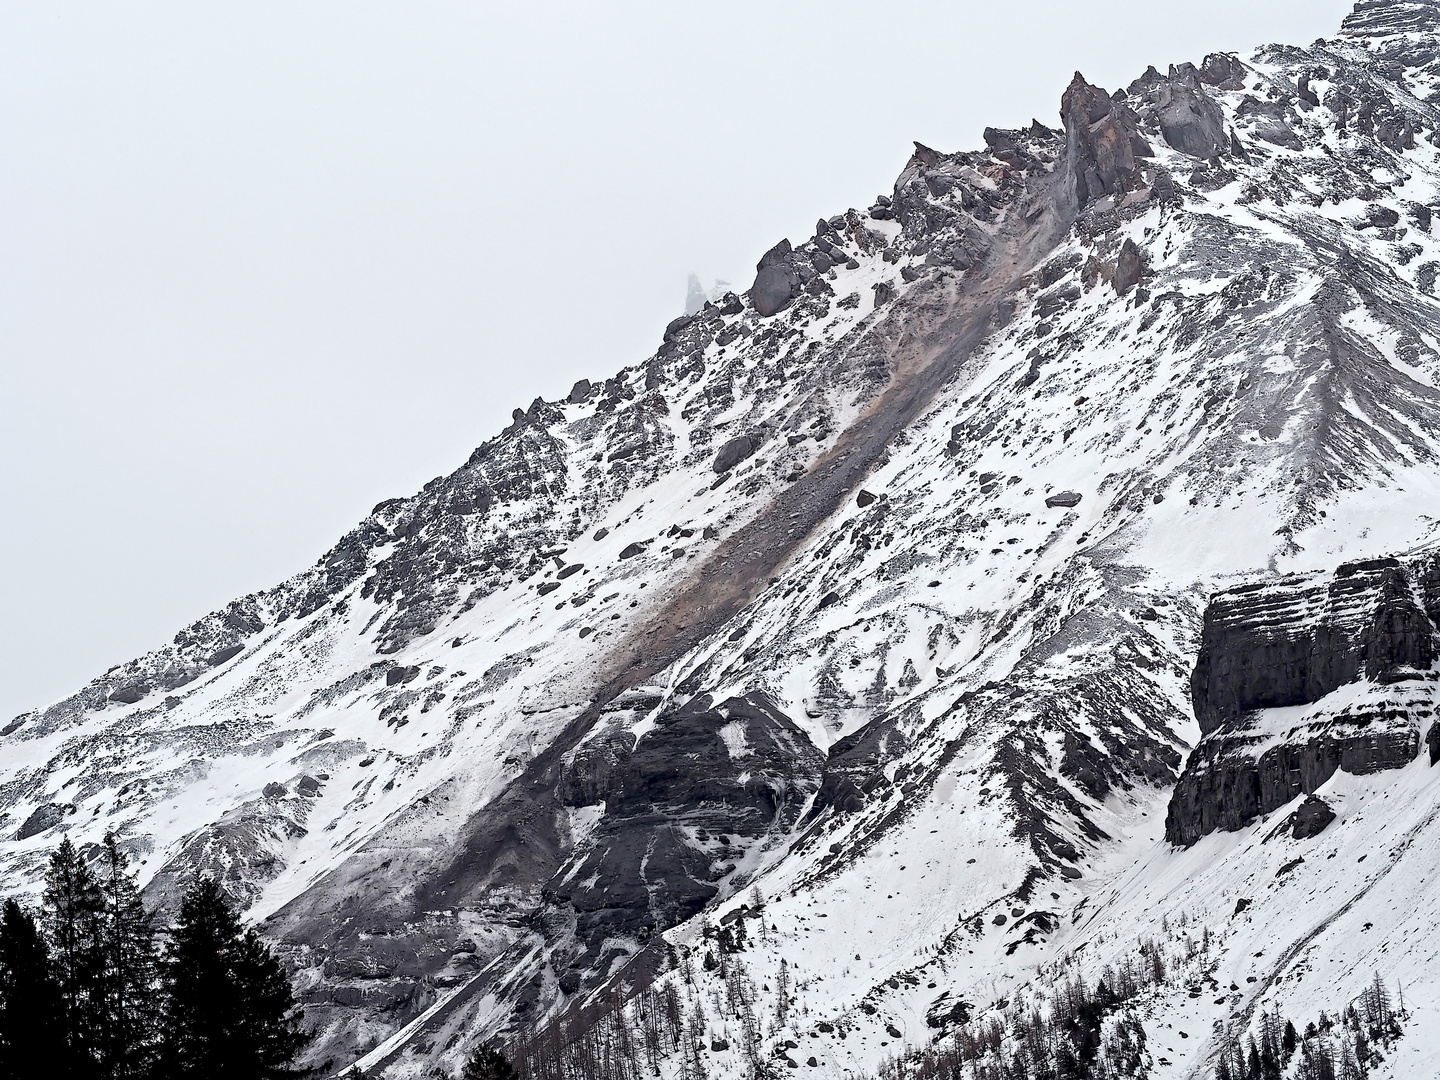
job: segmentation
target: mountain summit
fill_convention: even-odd
[[[983,149],[949,154],[918,144],[891,191],[763,254],[751,290],[706,301],[672,323],[644,362],[515,411],[511,425],[413,497],[383,502],[310,569],[185,628],[171,642],[0,728],[0,873],[9,892],[34,893],[46,853],[66,834],[86,853],[111,829],[145,872],[149,902],[171,912],[184,881],[209,874],[285,954],[319,1034],[315,1055],[395,1078],[457,1067],[480,1040],[505,1042],[535,1077],[953,1076],[1250,1076],[1248,1051],[1292,1075],[1435,1076],[1440,852],[1440,673],[1440,300],[1440,3],[1365,0],[1330,41],[1203,57],[1107,90],[1075,74],[1055,123],[985,131]]]

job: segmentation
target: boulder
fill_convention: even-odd
[[[686,315],[675,318],[667,325],[663,336],[663,340],[668,343],[674,340],[693,320],[693,315]]]
[[[108,695],[108,700],[121,704],[132,704],[142,699],[149,691],[149,687],[142,683],[135,683],[120,687]]]
[[[1335,813],[1321,798],[1311,795],[1304,800],[1299,808],[1291,814],[1286,823],[1295,839],[1308,839],[1320,834],[1336,817]]]
[[[303,775],[296,785],[296,792],[303,797],[311,798],[316,796],[320,793],[322,785],[320,781],[315,777]]]
[[[1295,150],[1304,149],[1304,142],[1291,126],[1282,120],[1260,119],[1253,129],[1254,136],[1261,141],[1272,145]]]
[[[1198,78],[1206,84],[1221,90],[1237,90],[1243,88],[1247,70],[1244,64],[1233,55],[1219,53],[1208,55],[1197,72]]]
[[[420,674],[420,666],[398,666],[390,669],[386,676],[386,686],[392,686],[410,682]]]
[[[876,501],[876,496],[867,490],[862,489],[857,495],[856,500],[857,506],[862,509]]]
[[[801,281],[793,262],[791,245],[786,238],[765,254],[757,265],[757,276],[750,292],[751,301],[757,312],[763,316],[773,315],[787,305],[799,292]]]
[[[621,560],[627,560],[643,553],[645,549],[644,545],[638,542],[627,545],[617,556]]]
[[[14,840],[20,841],[39,834],[53,827],[62,821],[70,808],[66,804],[48,803],[39,807],[30,814],[15,835]]]
[[[1123,296],[1138,284],[1143,274],[1144,262],[1142,252],[1132,239],[1127,238],[1122,247],[1117,263],[1113,284],[1117,294]]]
[[[243,643],[239,643],[219,650],[212,654],[208,659],[208,664],[212,667],[221,665],[243,652],[245,647]]]
[[[1072,508],[1080,504],[1083,498],[1081,494],[1071,491],[1066,491],[1046,498],[1046,507],[1051,508]]]
[[[717,453],[713,463],[713,468],[716,473],[725,473],[754,454],[757,448],[757,441],[748,435],[734,437],[726,442]]]
[[[1196,77],[1189,73],[1179,73],[1172,69],[1171,78],[1161,87],[1157,116],[1163,137],[1171,147],[1192,157],[1209,160],[1228,147],[1229,141],[1225,130],[1224,115],[1218,104],[1205,93]]]

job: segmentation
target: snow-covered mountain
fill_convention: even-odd
[[[624,1060],[662,1076],[923,1075],[960,1056],[972,1071],[1026,1052],[1080,980],[1109,987],[1090,1074],[1210,1078],[1277,1011],[1343,1051],[1347,1035],[1321,1020],[1373,1000],[1375,975],[1404,1001],[1371,1076],[1439,1074],[1440,732],[1434,725],[1440,596],[1440,234],[1440,1],[1364,0],[1329,41],[1207,57],[1108,92],[1075,75],[1056,126],[986,131],[984,150],[947,154],[919,145],[887,197],[818,221],[814,237],[766,253],[752,288],[676,320],[645,362],[525,409],[456,471],[375,510],[306,573],[188,626],[169,644],[0,729],[0,883],[33,893],[44,856],[65,832],[82,848],[114,829],[142,864],[152,902],[167,908],[190,875],[211,873],[285,951],[322,1037],[316,1053],[399,1077],[454,1065],[478,1038],[507,1040],[544,1075],[626,1075]]]

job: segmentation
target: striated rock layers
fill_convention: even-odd
[[[1440,617],[1440,557],[1432,554],[1408,559],[1384,558],[1341,565],[1332,575],[1312,574],[1235,587],[1213,596],[1205,615],[1200,652],[1191,679],[1192,701],[1205,738],[1192,755],[1172,797],[1167,818],[1167,839],[1187,846],[1215,829],[1234,830],[1323,785],[1339,768],[1356,775],[1403,767],[1418,754],[1422,727],[1434,712],[1436,674],[1430,670],[1437,655],[1436,619]]]

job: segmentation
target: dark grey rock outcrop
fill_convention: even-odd
[[[1323,800],[1313,796],[1307,796],[1298,809],[1291,814],[1286,823],[1295,839],[1308,839],[1318,835],[1334,821],[1337,815]]]
[[[1312,703],[1362,675],[1375,680],[1400,667],[1426,667],[1436,658],[1437,642],[1433,619],[1440,617],[1440,563],[1433,557],[1404,564],[1393,558],[1341,565],[1332,576],[1311,575],[1240,586],[1213,596],[1206,613],[1200,651],[1191,679],[1192,700],[1201,729],[1206,735],[1249,710]]]
[[[1193,68],[1186,65],[1188,70],[1180,71],[1172,68],[1169,79],[1161,86],[1156,114],[1163,137],[1171,147],[1193,157],[1208,160],[1229,146],[1221,108],[1205,93]]]
[[[572,805],[605,804],[593,845],[545,887],[547,900],[572,914],[580,952],[566,958],[574,970],[601,969],[607,943],[624,938],[641,941],[694,915],[715,895],[746,849],[770,830],[790,827],[819,783],[822,759],[805,734],[763,692],[717,701],[702,694],[683,707],[662,715],[637,743],[626,733],[590,749],[569,767],[562,790]]]
[[[1064,121],[1067,141],[1068,166],[1073,179],[1077,205],[1082,206],[1103,196],[1136,189],[1143,184],[1137,159],[1153,156],[1153,150],[1141,133],[1138,118],[1127,105],[1114,99],[1104,90],[1087,82],[1081,73],[1077,72],[1062,98],[1061,114]]]
[[[761,316],[770,316],[781,310],[799,293],[802,282],[791,258],[792,250],[789,240],[785,239],[767,252],[757,264],[757,276],[750,292],[750,299],[756,310]]]
[[[744,435],[728,440],[717,453],[712,467],[716,473],[725,473],[754,454],[757,448],[757,441],[752,436]]]
[[[1144,273],[1144,258],[1140,249],[1131,238],[1127,238],[1117,259],[1115,275],[1113,279],[1113,285],[1118,295],[1125,295],[1138,285]]]
[[[1225,53],[1209,54],[1197,71],[1198,78],[1204,83],[1222,90],[1238,90],[1244,86],[1247,70],[1246,65],[1233,55]]]
[[[1440,615],[1440,557],[1431,555],[1406,559],[1384,558],[1342,565],[1331,575],[1313,574],[1235,587],[1213,596],[1205,614],[1200,653],[1191,679],[1192,699],[1205,738],[1192,754],[1171,798],[1165,833],[1172,843],[1188,845],[1214,830],[1235,830],[1305,794],[1311,795],[1340,769],[1357,776],[1406,766],[1419,754],[1421,733],[1434,716],[1431,667],[1437,655],[1436,617]],[[1353,686],[1343,699],[1300,715],[1269,711],[1318,704],[1344,686]]]
[[[1409,700],[1386,700],[1369,710],[1362,710],[1334,724],[1308,725],[1294,732],[1288,742],[1255,755],[1255,740],[1244,733],[1211,736],[1193,752],[1172,795],[1167,813],[1166,837],[1171,843],[1189,846],[1212,831],[1236,831],[1303,794],[1313,793],[1339,770],[1358,776],[1403,767],[1414,760],[1420,745],[1415,721],[1427,713],[1424,705]]]
[[[67,807],[66,805],[52,802],[39,806],[27,818],[16,833],[14,839],[19,841],[38,835],[59,824],[73,807]]]

